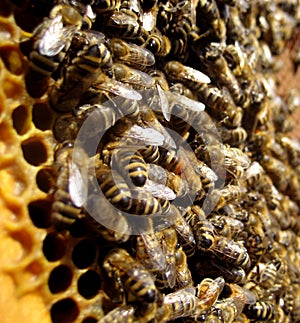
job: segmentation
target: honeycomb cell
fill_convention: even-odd
[[[88,316],[90,317],[86,317],[83,321],[82,319],[82,323],[95,323],[99,320],[91,316]]]
[[[9,234],[13,239],[19,242],[25,252],[28,254],[32,251],[34,245],[34,241],[31,235],[31,233],[24,228],[20,228],[19,230],[10,231]]]
[[[32,114],[32,120],[36,128],[41,130],[44,131],[50,129],[51,129],[52,124],[53,120],[53,111],[50,109],[48,104],[44,103],[37,103],[33,105]]]
[[[24,135],[30,128],[30,115],[28,107],[24,106],[25,105],[21,105],[14,109],[14,110],[12,114],[12,118],[14,130],[15,129],[19,135]]]
[[[82,269],[89,267],[93,262],[95,260],[96,254],[96,249],[94,243],[89,240],[85,239],[86,240],[82,240],[75,245],[72,252],[72,260],[74,264],[77,268]]]
[[[82,274],[78,280],[78,291],[80,295],[87,299],[90,299],[97,295],[100,289],[101,285],[101,279],[98,273],[94,271],[90,270],[89,269],[86,273]]]
[[[66,240],[63,235],[55,232],[50,232],[52,233],[48,233],[43,242],[43,251],[44,255],[49,262],[53,262],[58,260],[62,258],[65,254],[67,246],[67,244]]]
[[[55,177],[53,168],[49,167],[44,167],[39,170],[36,175],[36,183],[39,189],[44,192],[47,193],[49,192],[50,188],[54,186],[55,182],[54,179]]]
[[[44,199],[41,199],[30,202],[28,205],[28,209],[30,218],[34,225],[38,228],[49,228],[51,225],[50,215],[51,203],[49,200]]]
[[[25,160],[30,164],[34,166],[38,166],[46,162],[47,158],[47,152],[46,148],[44,144],[39,138],[34,137],[26,140],[21,143],[21,146]]]
[[[49,276],[48,283],[49,289],[51,293],[56,294],[66,290],[70,285],[72,280],[73,275],[71,269],[68,267],[64,265],[60,265],[60,266],[54,268],[51,272]]]
[[[54,303],[51,309],[51,318],[53,323],[69,323],[74,322],[77,317],[79,313],[79,309],[78,306],[75,301],[71,298],[65,298]]]
[[[0,56],[5,65],[6,69],[11,73],[15,75],[21,75],[23,71],[24,67],[23,57],[16,46],[11,44],[12,45],[7,45],[0,47]]]

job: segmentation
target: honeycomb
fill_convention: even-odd
[[[58,113],[51,108],[47,94],[35,97],[28,94],[25,76],[28,71],[29,60],[20,44],[48,14],[54,5],[53,1],[41,1],[42,5],[35,1],[5,1],[0,4],[0,70],[1,76],[0,99],[1,119],[0,123],[1,173],[2,183],[0,191],[1,214],[0,229],[0,280],[1,284],[0,301],[1,323],[11,323],[17,316],[22,322],[61,323],[75,322],[90,323],[97,322],[116,307],[109,289],[110,282],[100,265],[107,250],[117,245],[98,235],[82,222],[76,222],[67,230],[57,230],[51,219],[51,209],[53,201],[51,190],[55,185],[52,179],[52,166],[55,162],[54,152],[57,143],[52,130]],[[280,223],[278,231],[280,235],[274,239],[283,257],[290,262],[287,272],[283,274],[288,280],[265,300],[278,304],[283,304],[281,309],[270,322],[299,322],[300,293],[299,272],[299,236],[297,224],[295,229],[289,224]],[[290,53],[297,49],[297,29],[294,38],[276,59],[281,67],[274,75],[278,95],[287,100],[290,89],[299,87],[300,69],[294,73]],[[235,317],[234,322],[250,322],[246,315],[240,313],[239,317]],[[287,295],[289,282],[294,285],[292,302]],[[120,245],[135,254],[130,241]],[[199,259],[191,258],[190,263],[191,267],[204,257],[200,252]],[[291,132],[291,136],[300,136],[300,128],[296,127]],[[195,282],[203,277],[203,272],[199,274],[193,272]],[[136,322],[146,322],[142,313]],[[300,115],[299,109],[295,111],[294,120]],[[207,275],[214,278],[221,275],[212,273]],[[290,191],[282,198],[287,202]],[[179,315],[176,321],[185,321]],[[256,274],[248,269],[247,275]],[[205,315],[198,320],[205,321]],[[246,286],[247,281],[238,285]],[[263,257],[268,258],[268,250]],[[166,289],[163,294],[171,293]],[[292,303],[290,310],[288,300]],[[251,284],[244,288],[250,289]]]

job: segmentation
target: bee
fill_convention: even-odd
[[[197,162],[197,166],[196,173],[200,176],[202,184],[203,189],[207,192],[208,192],[212,191],[215,187],[215,183],[218,179],[218,177],[214,171],[207,165],[202,161],[198,160]]]
[[[196,295],[199,299],[198,311],[198,315],[209,310],[213,307],[221,293],[225,285],[225,281],[223,277],[217,277],[216,279],[206,278],[201,281],[196,287]]]
[[[147,39],[148,33],[139,22],[136,16],[120,11],[115,11],[109,18],[106,25],[106,32],[110,35],[114,37],[116,36],[128,40],[143,40]]]
[[[140,18],[142,15],[142,8],[140,2],[136,0],[124,0],[126,1],[122,1],[120,6],[119,11],[132,16],[136,18],[136,19],[140,19]]]
[[[201,32],[203,31],[204,36],[208,36],[210,40],[214,41],[225,42],[226,30],[225,23],[221,18],[219,10],[216,1],[212,0],[199,0],[196,8],[197,26],[199,26]]]
[[[273,303],[266,301],[258,301],[253,304],[246,305],[244,309],[244,311],[248,318],[263,321],[267,321],[272,319],[274,315],[274,312],[275,308]]]
[[[154,164],[157,163],[160,157],[159,147],[154,145],[146,145],[145,148],[143,148],[139,149],[140,154],[142,155],[146,163],[150,164]],[[155,181],[153,178],[151,179]],[[149,173],[149,168],[148,171]]]
[[[161,289],[166,287],[173,288],[176,282],[176,262],[175,255],[177,243],[177,236],[176,231],[172,228],[166,228],[162,230],[157,232],[156,231],[156,236],[160,242],[165,258],[166,267],[163,271],[156,274],[156,285]]]
[[[100,323],[116,323],[121,321],[125,323],[133,323],[136,319],[134,315],[135,311],[135,308],[131,305],[120,305],[114,309],[109,312],[98,321]]]
[[[184,288],[177,291],[168,294],[164,296],[163,303],[161,307],[156,314],[156,318],[158,322],[167,322],[173,320],[177,318],[189,317],[193,317],[197,312],[197,308],[199,303],[199,299],[195,294],[195,288]]]
[[[145,73],[141,71],[132,68],[120,63],[114,63],[112,67],[115,78],[118,81],[126,84],[127,83],[133,87],[137,89],[145,89],[150,88],[154,86],[154,81],[152,77]]]
[[[272,288],[275,284],[277,278],[277,274],[280,268],[281,264],[281,263],[280,259],[272,259],[274,260],[268,262],[263,266],[262,267],[263,263],[258,263],[259,279],[259,285],[263,287],[264,288],[268,289]]]
[[[178,197],[183,197],[189,193],[189,187],[188,183],[185,179],[180,177],[180,176],[173,173],[158,165],[153,164],[149,164],[147,165],[148,169],[148,173],[149,179],[150,179],[155,182],[165,185],[175,192],[177,198]]]
[[[246,131],[243,127],[238,127],[233,129],[229,129],[222,127],[220,128],[219,129],[220,133],[223,143],[229,143],[233,146],[236,146],[241,144],[245,142],[247,138],[248,135]]]
[[[203,84],[207,84],[211,82],[210,78],[205,74],[193,68],[186,66],[181,63],[177,61],[170,61],[165,64],[164,68],[164,72],[170,82],[179,82],[183,84],[195,92],[198,93],[201,88]]]
[[[223,86],[227,88],[233,99],[236,105],[242,106],[245,100],[243,96],[243,92],[240,86],[238,81],[229,67],[227,62],[220,49],[218,44],[212,43],[205,49],[205,54],[203,54],[202,60],[209,68],[212,73],[213,78],[217,79],[218,84],[222,87]]]
[[[103,74],[107,77],[112,75],[112,58],[109,51],[103,42],[104,35],[101,33],[87,33],[87,44],[78,52],[76,57],[72,60],[71,64],[67,67],[61,84],[57,88],[55,85],[50,94],[50,101],[52,108],[60,112],[66,112],[70,111],[79,103],[81,95],[88,90],[93,83]]]
[[[164,57],[165,57],[170,53],[171,49],[171,43],[169,39],[166,35],[162,35],[157,29],[156,31],[150,34],[146,41],[143,45],[144,47],[154,54],[154,56],[159,58]]]
[[[183,250],[182,247],[178,247],[180,248],[177,248],[175,254],[176,274],[176,285],[179,289],[188,287],[192,287],[194,284],[193,280],[187,261],[187,256]]]
[[[211,194],[210,199],[212,204],[214,204],[214,210],[216,211],[224,207],[232,202],[241,198],[243,194],[243,191],[241,187],[237,185],[232,185],[228,184],[223,188],[219,189],[215,189]]]
[[[155,286],[154,281],[151,275],[138,261],[133,259],[126,250],[120,248],[116,248],[109,251],[106,255],[103,262],[103,268],[109,277],[115,279],[116,283],[121,285],[120,288],[124,289],[134,297],[138,301],[142,303],[152,303],[156,302],[159,298],[159,292]]]
[[[87,169],[89,162],[88,158],[84,150],[77,146],[75,150],[73,142],[67,141],[59,145],[56,149],[54,158],[58,173],[54,190],[51,194],[53,197],[53,202],[51,208],[51,219],[54,225],[59,228],[68,227],[74,223],[76,219],[85,217],[81,213],[82,208],[87,198],[88,191],[87,174]]]
[[[147,67],[152,67],[155,63],[155,58],[151,52],[147,49],[132,43],[128,43],[122,39],[116,38],[112,38],[109,42],[109,47],[113,57],[114,61],[122,63],[128,65],[133,68],[137,68],[139,70],[143,70]]]
[[[226,237],[230,239],[236,240],[243,231],[245,226],[244,223],[237,219],[222,215],[213,215],[209,220],[213,225],[218,234],[224,237]]]
[[[25,76],[26,87],[29,94],[33,97],[40,97],[48,90],[48,83],[51,76],[58,68],[59,65],[63,60],[71,44],[70,40],[76,29],[75,25],[72,27],[68,26],[64,27],[62,14],[58,14],[56,17],[47,19],[34,30],[33,35],[34,43],[33,48],[29,55],[29,66],[27,74]]]
[[[147,166],[142,156],[139,152],[134,149],[126,148],[128,149],[115,149],[112,154],[111,159],[111,165],[112,169],[116,169],[126,179],[129,187],[131,183],[139,187],[145,185],[148,178]]]
[[[170,208],[166,215],[169,217],[170,224],[172,228],[174,228],[177,233],[178,239],[178,240],[184,251],[188,257],[194,254],[195,250],[196,243],[194,235],[192,230],[190,226],[182,215],[180,211],[175,205],[171,204]]]
[[[129,188],[122,176],[115,170],[113,170],[108,167],[104,165],[98,166],[97,164],[95,171],[96,177],[100,187],[104,195],[108,200],[111,203],[121,210],[128,211],[132,206],[133,202],[132,193]]]
[[[162,210],[162,207],[158,199],[156,198],[150,193],[146,191],[141,191],[132,189],[131,192],[131,203],[130,208],[126,211],[131,214],[138,215],[160,214]]]
[[[146,267],[149,271],[153,272],[160,271],[164,271],[166,267],[166,257],[163,251],[159,241],[157,237],[153,232],[148,234],[141,234],[136,237],[136,256],[140,263]]]
[[[97,14],[101,16],[101,17],[105,16],[109,16],[114,12],[118,10],[121,4],[121,1],[119,0],[95,0],[93,4],[93,8]]]
[[[295,138],[290,138],[286,136],[285,136],[281,138],[280,141],[284,148],[287,150],[289,163],[290,163],[292,167],[296,167],[299,165],[300,155],[300,141]]]

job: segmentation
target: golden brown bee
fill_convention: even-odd
[[[146,268],[152,272],[161,271],[165,270],[166,266],[166,258],[159,241],[155,234],[142,234],[136,237],[136,256],[140,263],[144,265]]]
[[[157,272],[156,277],[156,284],[160,290],[166,287],[172,288],[175,286],[176,278],[176,262],[175,255],[177,243],[177,236],[176,231],[172,228],[166,228],[162,230],[155,233],[162,247],[163,252],[165,256],[165,263],[166,265],[163,271]]]
[[[243,194],[242,188],[240,186],[236,185],[232,185],[228,184],[224,188],[218,189],[216,189],[212,192],[210,197],[211,201],[214,205],[214,210],[216,211],[224,207],[234,201],[241,198]]]
[[[235,240],[236,240],[243,231],[245,226],[244,223],[237,219],[232,218],[228,216],[222,215],[213,215],[209,220],[213,225],[217,233],[222,236]]]
[[[187,256],[183,250],[182,247],[178,247],[180,248],[177,248],[175,254],[176,274],[176,285],[179,289],[188,287],[192,287],[194,284],[193,280],[187,261]]]
[[[134,315],[135,311],[135,308],[131,305],[120,305],[114,309],[109,312],[98,321],[100,323],[116,323],[121,321],[125,323],[132,323],[137,319]]]
[[[74,148],[74,143],[67,141],[58,146],[55,155],[55,164],[58,173],[55,187],[52,193],[53,199],[51,210],[51,217],[53,224],[59,228],[69,227],[75,220],[84,217],[80,214],[83,206],[86,200],[88,191],[88,184],[86,179],[87,173],[85,175],[84,173],[88,166],[89,162],[88,158],[84,150],[79,147]]]
[[[160,155],[159,148],[158,146],[150,145],[146,145],[146,147],[144,148],[139,149],[139,151],[143,157],[146,163],[152,164],[152,163],[154,164],[158,162]]]
[[[170,53],[171,49],[171,43],[169,39],[166,35],[162,35],[157,31],[155,32],[150,34],[148,38],[143,46],[150,51],[157,57],[159,58],[167,56]]]
[[[254,304],[246,305],[244,311],[248,318],[263,321],[268,321],[272,319],[274,315],[274,304],[270,302],[264,301],[258,301]]]
[[[131,214],[138,215],[144,215],[157,214],[161,213],[162,209],[162,207],[158,199],[153,196],[150,192],[140,190],[142,191],[132,189],[131,192],[131,205],[127,212]]]
[[[111,14],[118,9],[119,9],[121,2],[120,0],[96,0],[93,5],[93,9],[97,12],[96,13],[103,15],[109,15]]]
[[[299,165],[300,161],[300,143],[298,139],[296,138],[290,138],[286,136],[280,138],[280,141],[283,147],[287,150],[289,163],[290,163],[292,167],[296,167]]]
[[[103,267],[109,277],[114,278],[117,284],[121,284],[120,288],[124,289],[134,297],[138,302],[152,303],[157,301],[159,297],[159,293],[155,286],[154,281],[150,273],[137,261],[132,258],[126,250],[120,248],[116,248],[109,251],[106,255],[103,262]]]
[[[155,62],[155,58],[151,52],[147,49],[137,45],[130,43],[130,44],[123,40],[118,38],[112,38],[109,42],[109,47],[115,62],[116,61],[125,64],[129,65],[130,67],[140,69],[138,70],[143,70],[147,67],[153,66]]]
[[[220,133],[222,140],[223,143],[229,143],[233,146],[236,146],[243,143],[247,139],[247,135],[248,136],[246,131],[243,127],[239,127],[232,129],[228,129],[223,127],[218,129],[220,132]]]

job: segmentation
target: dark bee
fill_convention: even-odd
[[[59,86],[53,88],[50,94],[50,101],[53,108],[61,112],[66,112],[70,111],[79,103],[81,95],[88,90],[91,85],[96,81],[103,72],[107,73],[110,77],[112,74],[112,58],[107,48],[103,42],[104,35],[101,33],[88,33],[86,38],[87,44],[84,45],[83,49],[79,51],[69,66],[67,66],[62,82]]]
[[[143,157],[146,163],[152,164],[157,163],[160,157],[159,147],[157,146],[152,145],[148,145],[144,148],[139,149],[139,151]]]
[[[143,46],[151,52],[157,57],[164,57],[166,56],[170,53],[171,49],[171,43],[168,37],[164,35],[162,35],[157,31],[155,32],[150,34],[145,43]]]
[[[113,170],[103,165],[99,166],[96,166],[95,172],[97,180],[103,193],[108,200],[110,202],[114,205],[122,210],[127,211],[131,208],[132,204],[132,194],[127,185],[124,179],[118,174],[116,170]]]
[[[272,319],[274,315],[274,304],[271,303],[266,301],[259,301],[254,304],[246,305],[244,309],[244,311],[248,318],[263,321],[268,321]]]
[[[112,169],[118,170],[128,182],[128,186],[132,183],[137,186],[143,186],[148,178],[148,174],[146,164],[142,156],[139,152],[134,149],[127,148],[125,149],[118,149],[113,151],[111,158],[111,165]]]
[[[243,127],[239,127],[232,129],[228,129],[223,127],[219,128],[219,129],[223,143],[229,143],[233,146],[239,146],[237,145],[244,143],[247,138],[248,135],[246,131]]]
[[[116,284],[121,284],[120,288],[124,288],[127,292],[134,296],[135,299],[140,302],[151,303],[156,302],[159,298],[159,293],[155,286],[154,281],[151,275],[139,262],[135,260],[130,256],[126,250],[120,248],[116,248],[109,251],[106,255],[103,262],[103,267],[106,272],[108,276],[115,279]]]
[[[55,153],[55,164],[57,168],[58,175],[56,181],[54,192],[52,193],[53,199],[51,210],[51,218],[54,225],[59,228],[63,228],[68,227],[76,221],[74,220],[84,217],[81,213],[82,207],[87,197],[87,190],[86,173],[84,176],[84,170],[87,170],[89,161],[87,156],[83,150],[78,147],[75,150],[72,142],[67,141],[59,145]]]
[[[214,215],[210,218],[210,222],[214,225],[215,229],[219,235],[235,240],[240,236],[243,231],[245,226],[244,223],[239,220],[227,216],[221,215]]]
[[[131,190],[131,194],[132,198],[130,207],[127,211],[132,214],[137,215],[145,215],[156,214],[161,213],[162,209],[162,207],[158,199],[153,196],[150,192],[145,191]]]

